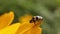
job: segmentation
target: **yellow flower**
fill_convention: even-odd
[[[9,13],[6,13],[0,16],[0,34],[15,34],[17,30],[20,25],[20,23],[15,23],[17,24],[10,25],[12,22],[14,18],[14,14],[11,10]]]
[[[14,14],[11,10],[9,13],[6,13],[1,16],[0,17],[0,34],[41,34],[42,29],[38,26],[41,24],[41,21],[36,21],[36,24],[33,23],[35,22],[30,23],[31,18],[32,20],[32,15],[27,15],[23,16],[19,19],[20,21],[20,23],[17,23],[10,25],[12,22],[14,18]]]
[[[36,24],[33,23],[35,22],[30,23],[30,21],[32,18],[32,16],[30,15],[26,15],[24,16],[23,16],[19,19],[21,23],[20,27],[18,28],[20,29],[18,29],[16,34],[41,34],[42,30],[39,26],[41,23],[40,22],[42,21],[36,22]]]

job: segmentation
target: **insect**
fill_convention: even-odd
[[[30,23],[33,23],[33,21],[35,25],[37,23],[35,22],[40,22],[44,19],[43,18],[42,16],[33,16],[31,20],[30,19]]]

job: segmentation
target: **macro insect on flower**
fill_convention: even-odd
[[[33,16],[31,20],[30,19],[30,23],[33,23],[34,21],[34,24],[37,24],[38,21],[41,25],[41,20],[42,22],[43,18],[42,16]]]
[[[20,17],[21,19],[20,20],[21,22],[18,22],[14,24],[11,24],[14,18],[14,12],[12,11],[8,13],[6,13],[4,15],[0,16],[0,22],[1,24],[0,24],[0,34],[41,34],[42,31],[42,28],[39,27],[43,19],[41,16],[34,16],[33,18],[32,15],[25,15],[25,16]],[[7,18],[8,18],[8,19]],[[10,25],[11,24],[11,25]]]
[[[41,23],[43,19],[43,17],[39,16],[33,16],[29,14],[28,14],[26,15],[25,15],[19,18],[20,22],[20,26],[16,33],[17,34],[41,34],[42,30],[42,28],[40,28]]]

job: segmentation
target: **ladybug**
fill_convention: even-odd
[[[36,21],[42,21],[43,19],[43,17],[41,16],[33,16],[31,20],[30,19],[30,23],[33,23],[33,21],[35,25]]]

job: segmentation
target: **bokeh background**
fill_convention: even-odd
[[[8,12],[12,10],[12,12],[13,10],[15,14],[15,18],[13,22],[18,22],[18,19],[19,17],[24,15],[25,14],[30,14],[34,16],[36,15],[43,16],[44,19],[42,24],[41,25],[42,30],[43,28],[42,34],[60,34],[60,0],[0,0],[0,15],[6,12]]]

